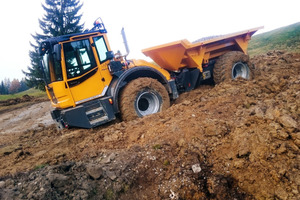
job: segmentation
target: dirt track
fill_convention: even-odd
[[[92,130],[74,129],[59,131],[53,126],[43,125],[27,130],[33,124],[19,123],[18,129],[25,131],[0,134],[0,199],[239,199],[300,199],[300,87],[300,55],[275,51],[264,55],[253,57],[252,62],[256,65],[255,79],[251,81],[239,80],[222,83],[214,87],[204,86],[182,96],[167,111],[128,122],[116,122]],[[6,130],[9,124],[2,123],[4,113],[0,115],[1,123],[0,130]]]
[[[37,128],[39,126],[48,126],[54,123],[52,119],[50,114],[50,110],[51,110],[49,101],[45,101],[47,102],[41,102],[31,105],[27,105],[18,109],[13,110],[0,114],[0,119],[1,123],[0,128],[0,134],[11,133],[24,132],[24,130]]]

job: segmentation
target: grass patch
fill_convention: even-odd
[[[45,101],[49,101],[47,97],[46,92],[41,91],[36,89],[29,89],[29,90],[14,94],[8,95],[0,95],[0,114],[11,111],[17,109],[21,108],[41,102]],[[31,97],[29,98],[23,98],[24,95],[27,95]]]
[[[300,53],[300,22],[294,24],[277,29],[264,33],[253,36],[249,43],[248,52],[250,56],[267,53],[267,52],[275,50],[283,50],[289,52],[293,52]]]
[[[105,194],[104,196],[106,200],[111,200],[116,199],[116,196],[113,190],[112,189],[108,189]]]
[[[4,95],[0,95],[0,100],[6,100],[11,99],[20,98],[25,95],[27,95],[35,97],[45,97],[45,98],[47,97],[46,92],[36,89],[32,88],[31,89],[18,93],[14,94]]]
[[[43,168],[49,165],[47,164],[40,164],[36,166],[35,165],[34,170],[44,169]]]
[[[160,144],[155,144],[153,147],[153,149],[157,150],[162,148]]]
[[[163,165],[166,166],[170,165],[170,161],[168,160],[164,160]]]

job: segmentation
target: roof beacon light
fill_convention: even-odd
[[[103,22],[101,18],[100,17],[96,19],[93,24],[95,26],[91,29],[92,31],[96,30],[100,31],[102,33],[107,33],[107,31]]]

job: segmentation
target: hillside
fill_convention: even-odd
[[[29,199],[36,200],[69,199],[96,200],[100,199],[111,200],[168,200],[296,200],[300,198],[300,52],[300,37],[300,22],[289,26],[255,36],[251,42],[249,50],[254,68],[254,79],[246,80],[239,78],[214,85],[205,85],[183,94],[165,111],[127,122],[118,120],[92,129],[84,129],[74,128],[58,130],[51,119],[49,101],[44,102],[44,93],[36,96],[22,93],[12,99],[10,97],[0,98],[0,199]]]
[[[275,30],[260,34],[253,36],[249,43],[248,51],[250,56],[252,56],[264,53],[275,50],[282,50],[290,52],[300,52],[300,22],[294,24],[276,29]]]
[[[253,200],[258,199],[275,200],[293,200],[300,199],[300,169],[299,165],[300,129],[300,54],[273,51],[266,54],[252,57],[251,61],[256,67],[254,80],[247,81],[240,79],[221,83],[215,86],[203,86],[190,92],[181,95],[171,107],[166,111],[127,122],[116,122],[92,129],[66,129],[59,131],[53,126],[49,126],[41,114],[47,112],[46,105],[37,104],[24,107],[20,111],[15,110],[0,114],[0,180],[0,199],[43,199],[47,200],[58,199],[71,199],[96,200],[100,199],[115,200],[171,199],[176,200]]]

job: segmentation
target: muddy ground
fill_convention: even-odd
[[[300,55],[276,51],[254,57],[252,61],[256,67],[254,80],[246,81],[241,79],[222,83],[215,86],[203,86],[191,92],[183,94],[167,111],[128,122],[117,121],[94,129],[73,129],[58,131],[49,119],[47,106],[42,103],[23,107],[22,109],[1,113],[0,138],[0,199],[228,199],[245,200],[258,199],[295,200],[300,198],[300,73]],[[41,112],[34,113],[10,126],[10,122],[39,107]]]

